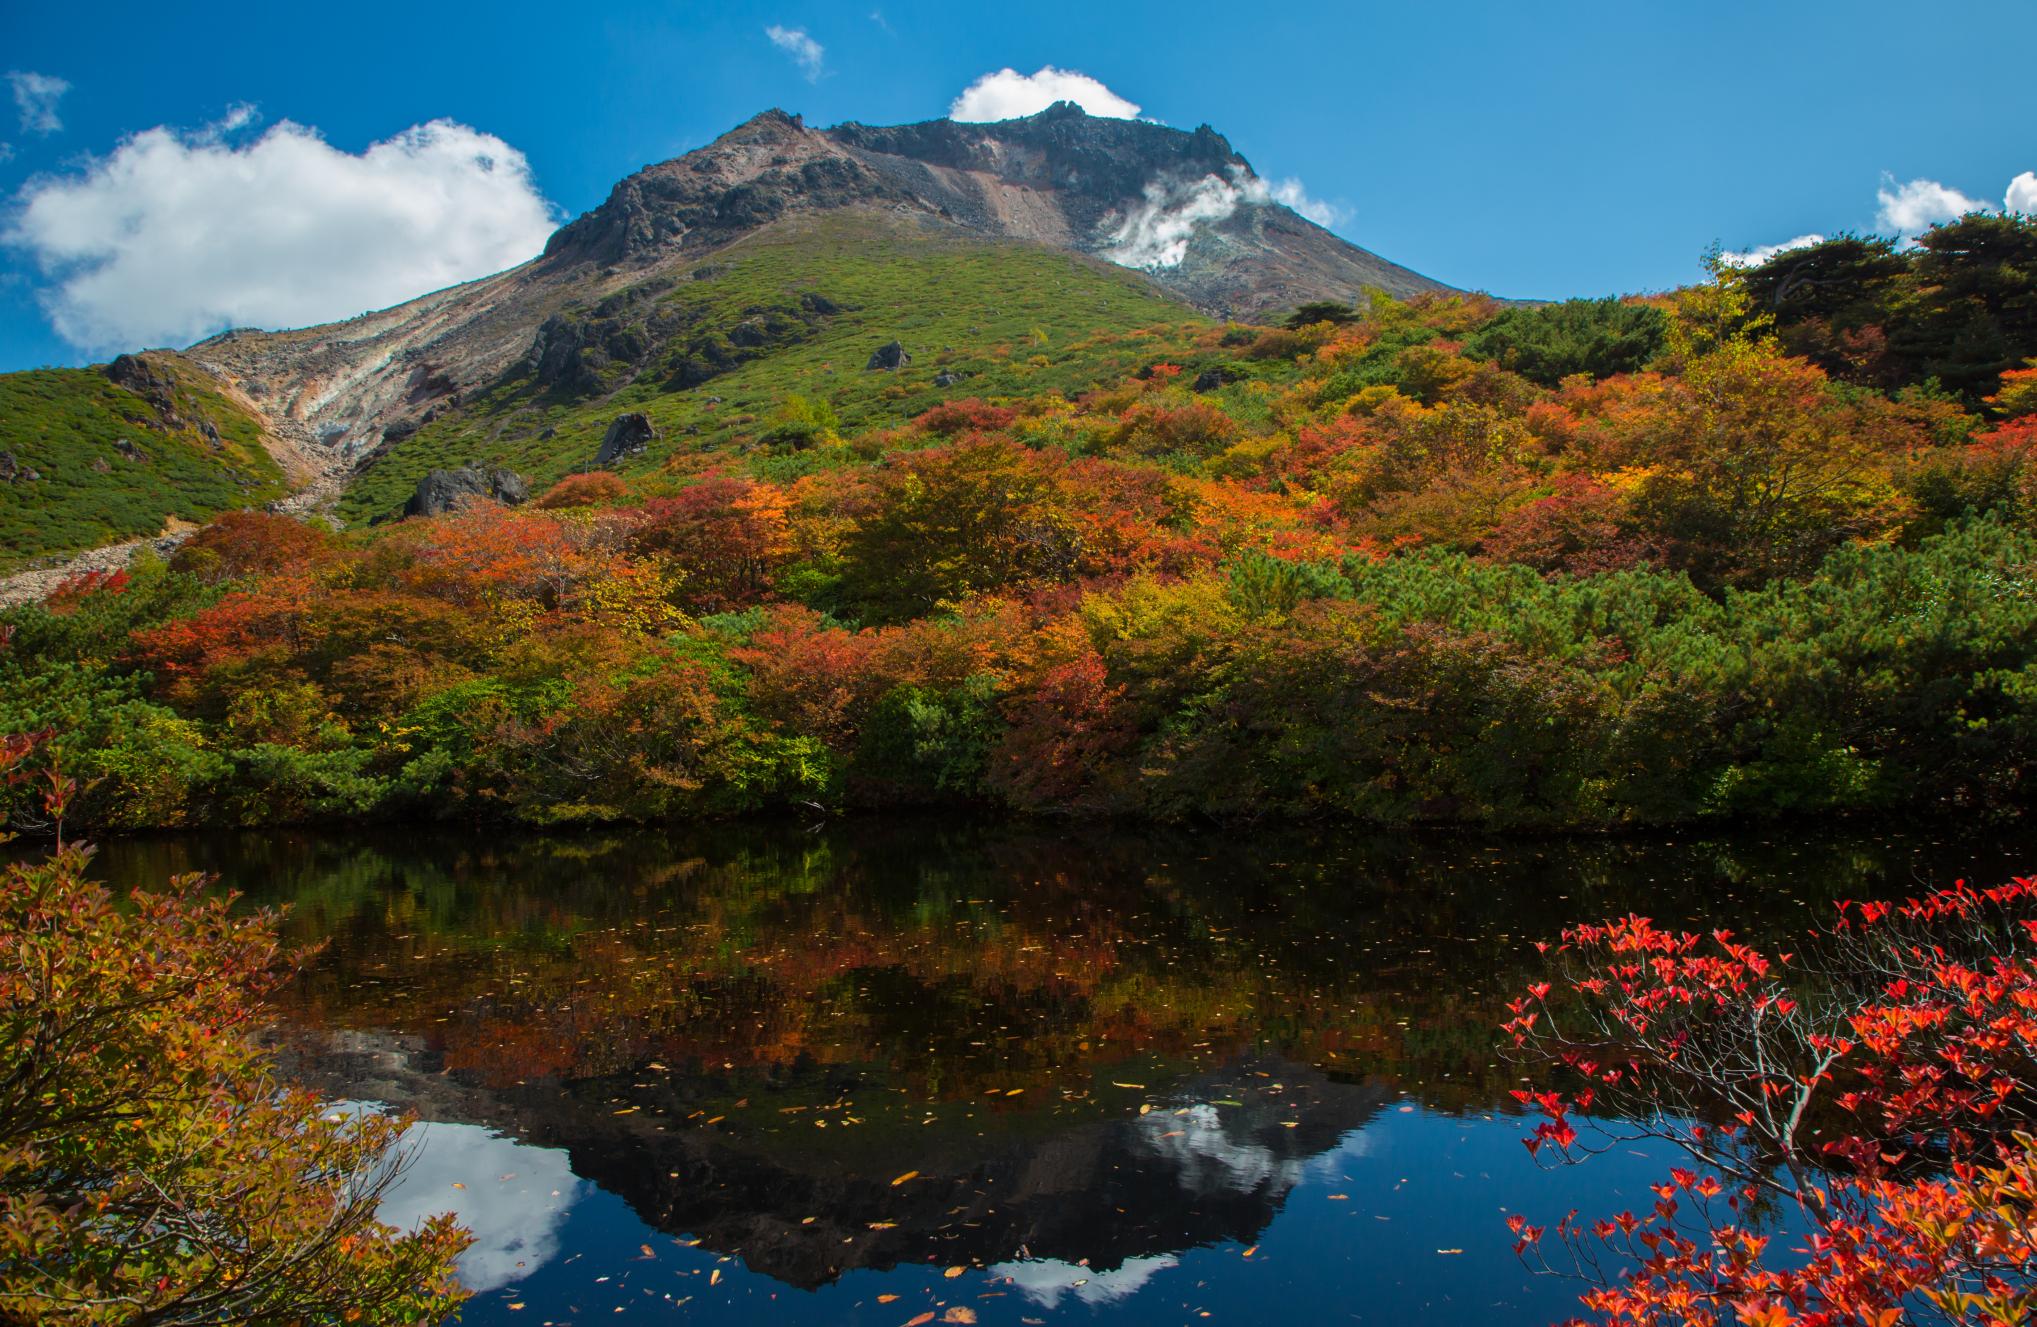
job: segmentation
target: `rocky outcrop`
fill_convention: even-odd
[[[647,416],[638,412],[631,412],[616,417],[610,424],[597,450],[593,463],[598,467],[609,467],[626,458],[642,454],[658,436],[657,430]]]
[[[523,477],[505,469],[470,465],[451,470],[434,469],[422,479],[402,511],[405,517],[440,515],[457,509],[474,500],[490,500],[506,505],[519,505],[529,498],[528,483]]]
[[[874,350],[866,364],[866,371],[896,371],[912,363],[912,357],[896,339]]]

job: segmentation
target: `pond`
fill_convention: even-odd
[[[1540,840],[1236,828],[1198,832],[896,820],[536,838],[423,827],[369,834],[284,833],[135,840],[105,845],[96,871],[120,887],[206,869],[259,904],[289,904],[288,939],[322,946],[284,1002],[278,1044],[289,1072],[331,1097],[414,1111],[419,1154],[383,1212],[396,1223],[451,1209],[476,1232],[460,1274],[476,1293],[461,1321],[522,1326],[614,1319],[719,1323],[1236,1323],[1278,1318],[1361,1323],[1544,1324],[1575,1311],[1575,1284],[1529,1273],[1513,1256],[1505,1218],[1640,1206],[1666,1159],[1635,1147],[1555,1171],[1530,1159],[1494,1031],[1505,1001],[1541,971],[1533,943],[1575,920],[1639,911],[1662,922],[1781,933],[1823,918],[1835,897],[1901,896],[1960,877],[1997,881],[2037,860],[2028,838],[1855,829],[1650,839]]]

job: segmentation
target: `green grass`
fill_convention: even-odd
[[[937,227],[865,213],[835,213],[775,225],[702,260],[702,279],[681,279],[650,297],[614,298],[568,315],[623,322],[642,352],[634,382],[621,364],[605,370],[603,391],[575,396],[545,390],[522,370],[467,398],[462,406],[400,443],[353,483],[339,510],[348,525],[395,512],[427,470],[478,460],[506,464],[542,487],[590,464],[609,421],[624,411],[646,412],[662,435],[647,452],[622,466],[625,475],[654,470],[690,452],[742,453],[758,470],[798,470],[811,461],[787,444],[770,442],[772,412],[792,394],[832,404],[844,436],[910,419],[944,399],[1030,397],[1087,390],[1182,349],[1209,322],[1132,272],[1044,247],[977,241]],[[673,387],[709,343],[741,363],[695,386]],[[915,358],[901,373],[865,371],[870,352],[896,338]],[[761,346],[731,345],[726,335],[746,323],[770,330]],[[797,319],[802,295],[818,294],[840,311]],[[961,380],[946,390],[933,384],[944,370]]]
[[[169,516],[199,522],[225,510],[264,503],[288,491],[283,472],[263,446],[259,424],[245,411],[205,385],[206,376],[170,355],[150,354],[148,364],[172,377],[176,427],[164,426],[151,403],[92,369],[46,369],[0,374],[0,451],[11,452],[22,469],[38,471],[41,479],[0,482],[0,573],[16,570],[38,558],[158,533]],[[149,459],[129,461],[114,445],[127,438]],[[216,450],[200,429],[199,420],[212,420],[221,443]]]

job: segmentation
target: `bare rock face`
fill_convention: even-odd
[[[596,453],[594,464],[598,467],[610,466],[627,457],[641,454],[658,435],[655,427],[645,414],[632,412],[620,415],[611,422]]]
[[[493,467],[484,468],[470,465],[451,470],[431,470],[419,483],[404,509],[403,516],[433,516],[451,512],[473,500],[491,500],[507,506],[519,505],[529,498],[528,483],[523,477],[505,469]]]

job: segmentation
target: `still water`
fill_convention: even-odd
[[[1913,831],[1577,841],[1240,830],[1187,833],[899,821],[819,827],[743,825],[584,837],[468,836],[433,827],[381,835],[270,834],[109,843],[97,871],[116,886],[208,869],[258,904],[287,904],[290,941],[323,945],[284,1004],[278,1038],[290,1072],[330,1096],[414,1112],[418,1157],[383,1212],[395,1224],[451,1209],[476,1233],[460,1272],[475,1294],[461,1321],[522,1327],[615,1320],[717,1323],[1217,1323],[1544,1324],[1574,1312],[1577,1287],[1517,1263],[1504,1219],[1641,1206],[1667,1159],[1624,1148],[1575,1168],[1541,1169],[1525,1151],[1493,1030],[1505,1000],[1540,973],[1533,943],[1575,920],[1638,911],[1664,921],[1782,932],[1821,920],[1836,897],[1900,896],[1959,877],[1999,880],[2037,860],[2030,841]]]

